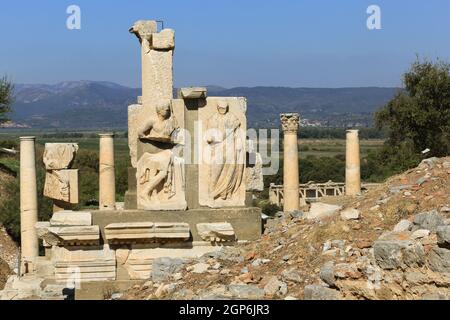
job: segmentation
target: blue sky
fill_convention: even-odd
[[[17,83],[53,83],[69,80],[105,80],[135,87],[140,86],[140,53],[137,40],[127,30],[138,19],[159,19],[176,31],[176,44],[174,68],[176,86],[203,85],[212,84],[228,87],[245,86],[337,87],[360,86],[400,86],[400,76],[417,56],[450,60],[450,1],[440,0],[341,0],[244,0],[238,1],[226,0],[70,0],[48,0],[30,1],[16,0],[2,3],[0,14],[0,74],[7,74]],[[382,29],[369,31],[366,26],[367,7],[372,4],[380,5]],[[75,4],[81,7],[81,30],[66,29],[67,6]]]

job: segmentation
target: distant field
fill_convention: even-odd
[[[322,139],[318,140],[316,139],[312,140],[308,139],[299,139],[299,154],[301,158],[307,157],[308,155],[327,157],[332,157],[338,154],[345,154],[345,145],[346,141],[342,139]],[[361,156],[365,156],[369,150],[375,150],[380,148],[384,142],[383,140],[360,140]]]
[[[60,138],[44,136],[54,134],[65,133],[61,131],[12,130],[0,130],[0,140],[18,140],[20,136],[29,135],[36,136],[36,141],[38,145],[42,145],[47,142],[74,142],[78,143],[81,149],[92,150],[98,150],[99,146],[99,140],[97,135],[101,131],[70,131],[70,133],[82,133],[84,137],[64,138]],[[345,155],[345,139],[299,139],[299,154],[302,159],[311,155],[321,157],[333,157],[339,154]],[[126,131],[115,131],[116,135],[115,142],[115,146],[116,156],[121,157],[128,154],[128,142],[124,135]],[[361,155],[365,156],[369,150],[375,150],[381,148],[384,140],[360,140],[361,151]]]
[[[68,132],[58,131],[14,130],[0,130],[0,140],[15,140],[19,141],[19,137],[28,135],[32,136],[36,136],[36,143],[39,145],[44,145],[45,143],[70,142],[78,143],[81,149],[92,150],[98,150],[99,146],[99,142],[98,133],[105,132],[114,132],[116,135],[114,142],[115,142],[115,147],[116,155],[128,154],[128,140],[124,137],[125,131],[110,131],[106,130],[100,131],[72,131]],[[55,135],[61,133],[82,133],[83,137],[64,138],[44,136],[47,135]]]

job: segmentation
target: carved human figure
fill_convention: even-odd
[[[245,164],[245,152],[242,139],[238,131],[241,126],[239,119],[229,111],[229,104],[225,101],[218,101],[217,106],[217,112],[208,120],[207,124],[206,141],[210,148],[210,182],[209,187],[210,197],[214,200],[220,199],[226,200],[232,197],[239,188],[242,182]]]
[[[154,208],[158,203],[170,200],[174,197],[179,189],[178,184],[183,184],[182,177],[180,174],[182,165],[177,159],[176,153],[177,149],[177,135],[179,127],[171,109],[171,102],[163,99],[156,107],[156,117],[148,120],[140,129],[138,133],[140,139],[161,143],[163,150],[156,153],[145,152],[138,161],[137,178],[139,187],[138,196],[138,202],[141,208]]]
[[[156,105],[156,111],[157,117],[149,119],[139,130],[138,135],[140,139],[168,143],[173,143],[178,126],[177,121],[172,112],[170,100],[163,100]]]

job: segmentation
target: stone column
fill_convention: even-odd
[[[346,136],[346,195],[354,196],[361,193],[360,168],[360,148],[359,143],[358,130],[348,130]]]
[[[114,153],[114,133],[106,133],[104,134],[99,134],[100,138],[100,149],[99,160],[100,164],[99,169],[99,210],[113,210],[116,208],[115,197],[115,176]]]
[[[300,197],[299,192],[299,171],[298,144],[297,135],[299,127],[299,114],[295,113],[289,113],[285,114],[281,114],[280,116],[282,127],[284,134],[284,162],[283,173],[284,171],[283,179],[284,201],[284,206],[283,211],[287,212],[299,210]]]
[[[20,271],[21,275],[32,272],[35,259],[39,254],[39,249],[37,233],[35,228],[38,218],[37,187],[36,182],[35,148],[35,137],[20,137],[20,202],[21,240],[21,262]]]

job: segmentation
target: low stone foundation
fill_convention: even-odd
[[[101,236],[102,239],[106,239],[105,232],[105,227],[110,224],[115,223],[152,222],[189,223],[191,234],[191,241],[203,241],[199,235],[197,229],[197,224],[202,223],[218,223],[227,222],[231,224],[235,232],[237,241],[248,240],[246,241],[256,240],[260,238],[262,230],[261,215],[261,209],[254,207],[238,207],[234,208],[211,209],[209,208],[194,209],[185,211],[154,211],[132,210],[92,211],[92,224],[100,226]]]

